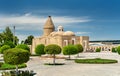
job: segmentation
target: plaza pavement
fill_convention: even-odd
[[[118,63],[112,64],[78,64],[73,61],[69,61],[62,59],[57,59],[56,62],[65,63],[65,65],[52,66],[44,65],[44,63],[51,63],[52,61],[53,60],[49,58],[47,59],[42,59],[39,57],[31,57],[30,61],[27,64],[28,67],[23,70],[32,70],[37,74],[34,76],[120,76],[120,55],[116,54],[118,53],[104,52],[100,52],[102,53],[82,53],[80,54],[80,58],[101,58],[110,59],[114,59],[118,60]],[[77,57],[75,56],[75,55],[71,57],[73,58]],[[2,59],[0,56],[0,60]],[[60,56],[62,56],[61,54]]]
[[[103,52],[101,53],[82,53],[80,54],[80,58],[100,58],[115,59],[119,61],[118,63],[112,64],[78,64],[73,61],[69,61],[62,59],[57,59],[56,62],[65,63],[65,65],[52,66],[44,65],[44,63],[48,63],[52,62],[52,59],[48,58],[50,59],[42,59],[39,57],[31,57],[31,60],[27,63],[28,67],[24,69],[27,70],[25,69],[30,70],[34,70],[35,73],[37,73],[36,76],[120,76],[120,55],[116,54],[118,53]],[[76,56],[72,56],[73,59]]]

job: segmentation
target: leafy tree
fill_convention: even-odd
[[[5,45],[0,48],[0,53],[2,53],[3,55],[4,51],[5,51],[11,48],[9,47],[11,46]]]
[[[16,73],[18,73],[18,65],[20,64],[25,63],[30,60],[29,59],[30,53],[28,51],[21,49],[15,48],[11,48],[13,49],[8,49],[4,54],[4,62],[12,65],[16,65]]]
[[[65,55],[69,55],[69,60],[70,58],[70,56],[78,53],[78,52],[77,48],[73,45],[70,45],[63,47],[63,54]]]
[[[11,47],[12,48],[16,47],[15,46],[15,43],[14,45],[12,41],[7,41],[2,45],[7,45]]]
[[[17,36],[14,37],[13,33],[12,32],[10,28],[8,27],[6,27],[4,31],[2,32],[4,33],[0,33],[0,45],[4,45],[4,43],[11,41],[9,42],[13,42],[13,37],[14,39],[15,37],[15,44],[16,46],[18,44],[19,38],[18,40]]]
[[[97,47],[96,52],[100,52],[101,50],[102,49],[98,48]]]
[[[56,54],[60,54],[61,52],[61,47],[55,44],[51,44],[47,46],[46,46],[44,50],[46,54],[50,54],[53,55],[53,64],[55,64],[55,56]]]
[[[20,44],[15,47],[18,48],[19,48],[30,51],[30,47],[29,49],[28,45],[24,44]]]
[[[32,35],[28,36],[24,43],[25,44],[32,45],[32,40],[34,37],[35,36]]]
[[[81,44],[76,44],[75,47],[77,48],[78,52],[78,56],[79,58],[79,53],[83,52],[83,48]]]
[[[40,44],[36,46],[35,51],[36,54],[41,55],[45,54],[44,49],[45,48],[44,44]]]
[[[13,41],[13,33],[12,33],[10,28],[8,26],[7,28],[6,26],[5,31],[3,31],[4,42],[9,41]]]
[[[117,52],[116,48],[113,47],[112,50],[112,52],[116,53]]]

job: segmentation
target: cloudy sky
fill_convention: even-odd
[[[63,26],[65,31],[70,30],[74,32],[75,32],[76,35],[81,36],[89,36],[90,38],[90,40],[120,40],[120,0],[0,0],[0,32],[1,32],[6,28],[4,27],[9,26],[12,30],[13,32],[13,26],[16,26],[16,35],[21,39],[19,40],[24,40],[27,36],[32,35],[36,37],[37,37],[41,36],[43,32],[42,31],[43,26],[49,15],[52,16],[53,21],[55,26],[61,25]]]

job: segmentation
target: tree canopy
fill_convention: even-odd
[[[83,52],[83,46],[80,44],[76,44],[75,47],[77,48],[78,52],[79,53]]]
[[[70,58],[70,56],[78,53],[78,52],[77,48],[73,45],[70,45],[63,47],[63,54],[65,55],[69,55],[69,60]]]
[[[13,49],[8,49],[4,54],[4,59],[5,63],[11,64],[12,65],[16,65],[20,64],[25,63],[29,60],[29,55],[31,54],[27,51],[22,49],[16,48],[11,48]]]
[[[55,64],[55,57],[56,59],[55,55],[58,54],[62,53],[61,52],[61,47],[55,44],[51,44],[47,46],[46,46],[44,50],[46,54],[50,54],[53,55],[53,64]]]
[[[52,54],[50,55],[55,54],[60,54],[61,52],[61,47],[55,44],[51,44],[47,46],[46,45],[45,49],[44,49],[47,54]]]
[[[15,65],[16,65],[16,72],[18,75],[18,65],[23,63],[27,63],[25,62],[29,61],[29,59],[30,53],[27,51],[22,49],[16,48],[11,48],[13,49],[8,49],[8,50],[4,52],[4,62],[8,64]]]
[[[36,46],[35,51],[36,54],[41,55],[45,54],[44,49],[45,48],[44,44],[40,44]]]
[[[4,31],[1,33],[0,34],[0,44],[1,46],[5,44],[3,43],[9,42],[13,42],[13,37],[14,39],[15,37],[15,44],[16,46],[18,44],[19,38],[18,40],[17,36],[14,37],[13,33],[12,32],[10,28],[8,27],[6,27]]]
[[[26,40],[25,39],[24,44],[31,45],[32,45],[32,40],[34,37],[35,36],[32,35],[28,36]]]

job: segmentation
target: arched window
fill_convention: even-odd
[[[72,38],[71,44],[73,44],[74,46],[75,42],[75,38]]]
[[[74,45],[74,40],[72,40],[72,44]]]
[[[68,40],[64,40],[64,45],[67,46],[68,44]]]

